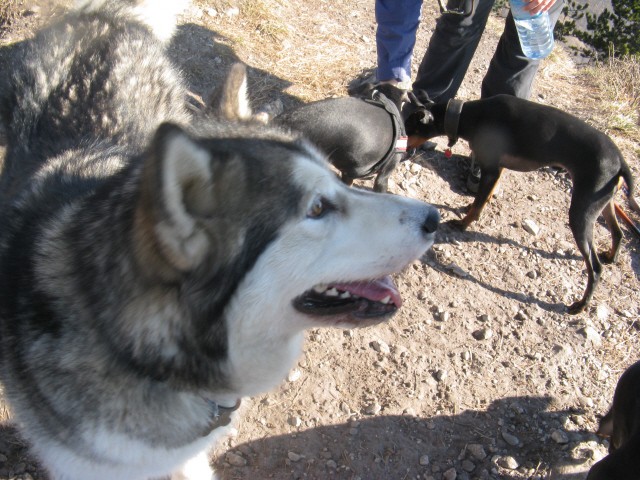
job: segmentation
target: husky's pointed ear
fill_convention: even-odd
[[[250,107],[247,90],[247,75],[246,66],[241,63],[235,63],[231,67],[223,84],[213,92],[208,103],[208,111],[219,118],[230,121],[246,121],[252,119],[252,111]]]
[[[178,126],[166,123],[159,127],[152,144],[151,152],[145,160],[142,177],[140,201],[136,213],[136,234],[139,241],[143,241],[145,245],[139,245],[139,250],[154,250],[156,255],[142,254],[148,257],[153,256],[162,258],[173,270],[186,271],[197,266],[204,258],[210,248],[208,236],[198,221],[210,214],[213,202],[212,177],[209,153]]]

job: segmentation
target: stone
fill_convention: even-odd
[[[522,225],[525,230],[526,231],[532,235],[536,236],[538,235],[540,231],[540,227],[536,224],[536,222],[530,219],[525,219],[522,224]]]
[[[561,444],[566,444],[569,442],[569,438],[567,434],[564,431],[560,430],[556,430],[552,432],[551,437],[556,443]]]
[[[484,448],[481,444],[470,444],[466,447],[469,452],[473,457],[474,458],[478,460],[483,460],[485,459],[487,455]]]
[[[516,436],[506,431],[502,431],[501,434],[502,438],[504,439],[506,443],[512,446],[516,446],[519,445],[520,441]]]
[[[495,463],[499,466],[506,469],[513,470],[518,469],[519,465],[515,458],[511,456],[500,456],[496,459]]]
[[[247,462],[241,455],[231,452],[227,452],[225,456],[225,459],[230,465],[235,466],[246,466]]]

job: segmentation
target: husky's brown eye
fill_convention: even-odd
[[[329,210],[333,209],[333,205],[324,197],[317,197],[313,202],[309,208],[307,212],[307,217],[316,219],[323,217]]]

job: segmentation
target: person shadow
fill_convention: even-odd
[[[337,424],[318,426],[283,435],[273,435],[239,444],[226,451],[219,450],[214,460],[215,471],[222,480],[265,478],[346,479],[428,479],[454,478],[458,480],[495,479],[550,478],[556,480],[582,480],[598,455],[594,450],[604,450],[595,434],[580,428],[566,430],[565,425],[582,412],[578,410],[553,410],[551,397],[515,396],[497,399],[485,409],[463,411],[458,413],[418,416],[412,412],[400,415],[384,415],[366,416]]]

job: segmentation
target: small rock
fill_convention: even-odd
[[[525,219],[527,220],[524,220],[522,225],[525,230],[526,231],[532,235],[537,236],[540,231],[540,227],[534,221],[530,219]]]
[[[296,427],[298,427],[302,424],[302,420],[299,417],[295,416],[291,416],[293,417],[289,417],[288,421],[289,425]]]
[[[328,468],[335,469],[337,468],[337,463],[333,460],[328,460],[326,463],[326,465]]]
[[[495,462],[498,466],[511,470],[515,470],[519,467],[519,465],[515,458],[511,456],[498,456]]]
[[[502,438],[504,439],[506,443],[512,446],[517,446],[520,442],[520,440],[514,435],[513,435],[506,431],[502,431],[501,434]]]
[[[462,465],[463,470],[470,473],[474,471],[476,467],[476,465],[472,462],[469,460],[463,460]]]
[[[290,461],[295,462],[301,461],[300,460],[304,457],[303,456],[294,452],[289,451],[287,455]]]
[[[419,464],[422,466],[426,466],[429,465],[429,459],[428,455],[422,455],[419,460]]]
[[[235,7],[233,7],[226,10],[225,13],[228,17],[233,17],[238,16],[240,12],[239,8]]]
[[[248,463],[247,462],[242,456],[232,452],[227,452],[225,456],[225,459],[230,465],[235,466],[244,466]]]
[[[578,333],[585,337],[587,341],[595,345],[600,345],[602,341],[602,338],[594,328],[590,326],[587,326],[577,331]]]
[[[448,374],[446,370],[439,369],[441,370],[437,370],[434,374],[434,378],[439,382],[445,381],[448,376]]]
[[[478,341],[490,339],[493,335],[493,331],[491,329],[487,328],[483,328],[473,332],[472,335]]]
[[[594,402],[592,398],[585,396],[580,396],[578,399],[580,405],[584,407],[591,408],[594,406]]]
[[[610,311],[606,304],[599,304],[596,309],[596,314],[598,319],[602,321],[607,320],[610,314]]]
[[[452,467],[444,472],[443,475],[443,479],[446,480],[455,480],[457,477],[457,473],[456,469]]]
[[[290,371],[287,378],[289,382],[294,382],[300,379],[302,375],[302,373],[299,369],[295,369],[291,371]]]
[[[556,443],[561,444],[566,444],[569,442],[569,438],[567,434],[564,431],[560,430],[556,430],[552,432],[551,437]]]
[[[390,349],[388,345],[384,342],[380,340],[375,340],[370,343],[370,346],[377,352],[386,354],[390,353]]]
[[[528,318],[528,316],[525,311],[521,310],[518,310],[518,311],[514,318],[519,321],[526,321]]]
[[[365,414],[374,415],[380,412],[382,408],[380,404],[377,402],[373,402],[375,403],[370,404],[365,407],[364,412]]]
[[[474,458],[478,460],[483,460],[485,459],[487,455],[485,451],[483,446],[480,444],[468,444],[467,449]]]

